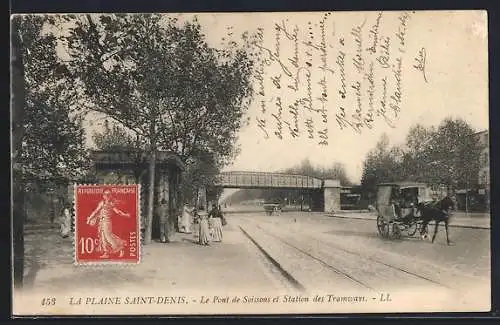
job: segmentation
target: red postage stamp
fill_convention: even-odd
[[[140,262],[140,205],[139,201],[140,191],[139,184],[125,185],[117,184],[113,185],[76,185],[74,190],[75,200],[75,264],[95,264],[128,263],[136,264]]]

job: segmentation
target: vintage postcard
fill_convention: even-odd
[[[400,313],[489,311],[491,307],[489,126],[488,107],[488,19],[486,11],[371,11],[363,12],[186,13],[152,14],[47,14],[12,16],[11,55],[13,210],[13,315],[18,316],[57,315],[171,315]]]

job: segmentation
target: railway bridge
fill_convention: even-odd
[[[216,187],[242,189],[296,189],[310,195],[311,199],[311,210],[316,211],[332,212],[340,210],[340,198],[341,186],[339,180],[329,179],[321,179],[309,176],[270,172],[229,171],[231,172],[222,172],[217,178]]]

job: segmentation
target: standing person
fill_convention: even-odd
[[[190,234],[192,232],[191,228],[192,222],[192,214],[194,209],[189,209],[188,203],[185,203],[184,207],[183,208],[181,220],[180,225],[180,231],[186,233]]]
[[[163,198],[160,203],[160,205],[158,208],[158,212],[160,223],[160,240],[162,243],[166,243],[170,241],[169,233],[168,216],[168,206],[167,201]]]
[[[60,219],[60,228],[61,236],[66,239],[69,235],[71,231],[71,215],[70,210],[68,207],[64,207],[62,215]]]
[[[220,205],[219,206],[219,214],[221,221],[221,223],[223,227],[227,225],[227,221],[225,217],[222,209]]]
[[[193,229],[193,233],[195,238],[199,235],[199,216],[198,209],[195,207],[194,206],[192,211],[193,221],[192,225]]]
[[[221,212],[219,208],[218,208],[216,204],[213,204],[212,209],[209,214],[210,222],[211,222],[212,234],[213,241],[217,242],[221,242],[223,237],[222,228]]]
[[[203,212],[199,214],[199,244],[201,245],[208,246],[209,244],[209,220],[208,222],[209,216],[205,213]]]

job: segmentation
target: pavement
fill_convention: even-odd
[[[142,256],[140,265],[124,266],[73,266],[73,238],[62,239],[55,228],[39,229],[25,234],[25,287],[20,294],[35,297],[31,300],[14,300],[14,308],[21,305],[30,308],[48,293],[63,296],[109,294],[138,295],[152,294],[189,296],[198,299],[204,294],[226,296],[238,294],[261,296],[294,291],[290,287],[290,279],[284,279],[282,270],[305,286],[314,289],[331,288],[333,280],[338,289],[349,288],[353,282],[338,274],[350,275],[376,289],[384,288],[391,284],[399,289],[414,283],[411,288],[420,288],[426,281],[414,276],[423,276],[438,283],[454,287],[467,284],[488,282],[491,274],[490,255],[489,218],[455,215],[450,237],[456,244],[447,247],[442,230],[434,244],[414,238],[390,241],[381,239],[376,232],[375,215],[361,211],[331,215],[320,213],[286,213],[270,216],[260,213],[227,216],[228,224],[224,229],[223,242],[204,246],[198,246],[196,230],[191,234],[176,234],[172,243],[165,244],[157,242],[142,247]],[[243,312],[252,310],[243,305],[230,311]],[[259,245],[252,242],[240,229],[246,230]],[[93,312],[83,307],[77,311],[87,313]],[[174,309],[185,314],[187,309]],[[109,313],[117,310],[108,306]],[[157,308],[150,313],[163,312]]]
[[[263,284],[271,290],[275,290],[277,285],[264,266],[256,267],[255,259],[260,259],[258,251],[235,225],[224,226],[224,237],[221,243],[212,242],[209,246],[197,245],[197,234],[176,234],[172,242],[166,244],[157,242],[142,246],[142,262],[138,265],[119,267],[101,266],[73,266],[73,238],[61,238],[58,232],[54,231],[47,233],[35,232],[25,236],[25,290],[44,292],[48,290],[66,293],[77,292],[91,288],[98,288],[102,289],[120,287],[124,289],[145,288],[149,287],[167,291],[195,291],[199,288],[212,292],[223,291],[227,289],[249,292],[255,291],[254,283]],[[245,270],[245,281],[242,281],[241,269]]]
[[[491,229],[491,219],[490,214],[484,213],[475,213],[457,212],[453,212],[450,222],[450,227],[468,228],[475,229]],[[373,220],[377,220],[377,214],[375,213],[364,211],[339,211],[341,212],[326,213],[327,217],[354,219]]]
[[[423,240],[417,235],[410,237],[405,236],[398,240],[385,240],[379,236],[375,219],[347,218],[335,218],[321,214],[313,214],[286,213],[279,216],[266,216],[238,217],[249,219],[262,225],[270,224],[297,233],[298,238],[315,237],[330,241],[343,246],[347,249],[366,253],[371,252],[376,255],[378,260],[387,261],[389,255],[395,255],[394,259],[408,266],[417,267],[419,273],[430,264],[439,266],[446,270],[456,270],[466,274],[489,278],[490,274],[490,230],[481,228],[450,227],[449,236],[453,246],[446,245],[445,227],[441,227],[433,244],[428,240]]]

